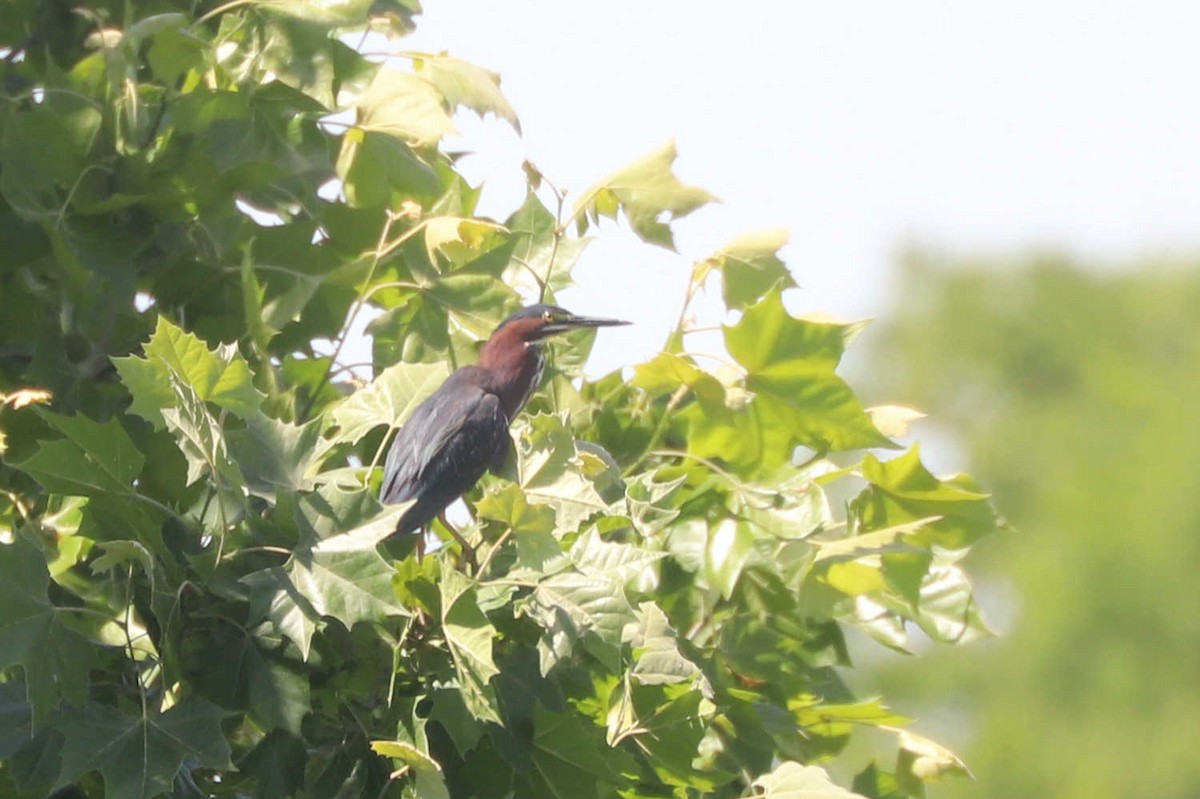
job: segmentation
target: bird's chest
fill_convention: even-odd
[[[507,362],[501,370],[496,388],[507,416],[511,421],[521,409],[541,382],[545,364],[545,357],[540,347],[529,345],[520,353],[522,357],[514,358]]]
[[[530,345],[521,368],[521,395],[514,411],[513,416],[525,405],[532,394],[540,384],[543,375],[545,364],[545,357],[540,347]]]

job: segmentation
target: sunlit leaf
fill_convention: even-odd
[[[171,376],[192,389],[201,401],[210,402],[241,416],[250,416],[261,406],[263,395],[253,386],[251,369],[235,347],[223,346],[213,350],[197,337],[160,316],[154,333],[143,349],[146,358],[134,356],[112,359],[123,381],[133,397],[132,412],[146,419],[160,429],[163,425],[162,410],[176,408],[178,401],[172,383]]]
[[[444,364],[433,365],[400,363],[383,370],[370,385],[358,390],[332,411],[331,418],[339,428],[335,440],[354,443],[377,425],[399,427],[422,400],[429,396],[448,377],[448,370]]]
[[[833,783],[825,770],[815,766],[806,766],[793,762],[783,762],[769,773],[759,776],[752,785],[760,791],[761,799],[851,799],[860,796]]]
[[[697,264],[692,279],[700,285],[711,271],[718,271],[722,276],[722,287],[725,304],[730,309],[743,309],[759,300],[770,290],[778,286],[783,289],[794,287],[795,282],[786,266],[778,256],[778,251],[787,244],[789,233],[783,229],[773,229],[744,234],[735,239],[713,255]]]
[[[669,222],[687,215],[715,199],[705,190],[681,183],[672,170],[676,155],[674,143],[670,142],[661,148],[615,172],[582,194],[575,204],[572,215],[581,234],[602,216],[615,219],[621,211],[636,234],[647,242],[672,249],[675,244]]]
[[[467,107],[481,116],[491,113],[508,122],[520,133],[520,125],[515,111],[500,90],[500,76],[475,65],[444,54],[408,53],[412,60],[414,72],[437,88],[451,107]]]

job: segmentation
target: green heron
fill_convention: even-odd
[[[576,329],[629,324],[619,320],[578,316],[553,305],[538,304],[523,308],[502,321],[483,346],[477,364],[459,368],[415,410],[396,435],[386,459],[380,497],[382,502],[391,504],[415,500],[397,522],[397,535],[421,530],[478,481],[489,468],[495,472],[505,463],[509,444],[508,427],[541,380],[545,358],[540,342],[548,337]],[[423,539],[416,544],[418,553],[423,552]]]

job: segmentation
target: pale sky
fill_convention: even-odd
[[[462,117],[458,145],[478,153],[461,163],[472,182],[486,181],[482,212],[501,217],[518,205],[524,191],[520,162],[527,157],[576,196],[603,175],[673,138],[680,149],[677,173],[723,200],[676,225],[679,255],[643,246],[622,230],[606,228],[575,271],[580,284],[562,303],[580,313],[624,316],[639,327],[603,332],[591,364],[596,372],[650,357],[676,315],[690,265],[741,232],[764,227],[790,227],[793,239],[785,254],[803,289],[789,301],[793,310],[853,318],[880,314],[903,288],[890,278],[895,254],[906,241],[964,250],[1052,245],[1109,260],[1200,246],[1200,93],[1197,89],[1200,3],[1010,2],[998,5],[955,2],[853,3],[681,0],[615,0],[603,4],[516,0],[497,2],[429,0],[406,48],[450,53],[498,72],[525,130],[521,139],[502,122]]]

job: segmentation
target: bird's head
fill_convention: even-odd
[[[543,304],[536,304],[521,309],[504,320],[493,334],[493,339],[503,333],[516,337],[526,343],[537,342],[555,335],[578,329],[626,325],[631,323],[621,320],[582,316],[576,315],[560,307]]]

